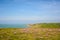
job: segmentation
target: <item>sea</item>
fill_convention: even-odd
[[[27,24],[0,24],[0,28],[27,28],[28,27]]]

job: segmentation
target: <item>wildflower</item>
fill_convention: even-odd
[[[52,31],[52,29],[48,29],[48,31]]]
[[[39,37],[42,39],[44,37]]]
[[[49,36],[49,34],[46,34],[46,36]]]
[[[13,33],[16,34],[16,32]]]
[[[60,31],[60,29],[57,30]]]

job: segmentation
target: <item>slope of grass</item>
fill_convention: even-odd
[[[35,28],[31,29],[32,28],[27,29],[23,29],[15,28],[17,29],[11,28],[13,29],[7,28],[9,29],[0,29],[0,40],[60,40],[60,29],[56,28],[50,29],[52,28],[37,28],[33,29]]]
[[[0,40],[60,40],[60,30],[59,23],[57,24],[52,24],[48,24],[48,27],[46,23],[42,24],[34,24],[29,26],[33,26],[29,28],[0,28]],[[51,26],[49,25],[53,26],[54,27],[49,27]],[[57,26],[55,25],[57,25],[59,26]],[[56,26],[55,28],[54,26]],[[44,25],[44,26],[43,27],[43,25]],[[46,27],[45,28],[45,26],[46,26]]]
[[[37,24],[33,24],[29,26],[32,26],[34,29],[35,27],[42,28],[60,28],[60,23],[39,23]]]

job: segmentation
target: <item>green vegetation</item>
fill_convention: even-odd
[[[32,27],[34,28],[36,27],[41,28],[60,28],[60,23],[40,23],[36,24],[33,24]]]
[[[29,26],[33,26],[29,28],[0,28],[0,40],[60,40],[60,26],[59,28],[60,23],[48,23],[50,24],[46,23],[43,23],[39,24],[34,24]]]

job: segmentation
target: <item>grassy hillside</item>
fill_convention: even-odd
[[[60,28],[60,23],[38,23],[36,24],[29,24],[29,26],[31,26],[33,28]]]
[[[7,28],[9,29],[0,29],[0,40],[60,40],[60,29],[56,28],[51,29],[49,28],[50,29],[46,28],[41,28],[43,29],[39,28],[32,29],[28,28],[30,29],[21,29],[15,28],[17,29],[11,28],[13,29]]]
[[[36,24],[30,24],[28,25],[32,27],[26,28],[0,28],[0,40],[60,40],[60,26],[59,28],[60,23],[52,23],[46,24],[48,23],[43,23],[39,24],[40,23]]]

